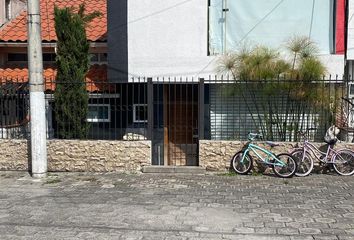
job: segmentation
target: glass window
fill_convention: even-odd
[[[27,61],[28,57],[27,59],[27,54],[25,53],[9,53],[8,56],[8,61],[17,61],[15,62],[23,61]]]
[[[54,53],[44,53],[43,56],[43,61],[46,62],[55,62],[55,60],[56,54]]]
[[[101,53],[100,56],[100,62],[107,62],[107,53]]]
[[[91,53],[91,63],[94,63],[107,62],[107,53]]]
[[[90,122],[110,122],[110,105],[108,104],[89,104],[88,108],[88,112],[87,121]]]
[[[8,61],[21,62],[26,62],[28,60],[28,56],[27,53],[9,53],[8,56]],[[43,53],[43,61],[46,62],[54,62],[55,60],[56,54],[54,53]]]
[[[92,53],[91,56],[91,62],[98,62],[99,60],[99,54],[97,53]]]
[[[6,0],[5,3],[5,16],[7,20],[11,19],[11,2],[10,0]]]
[[[147,104],[134,104],[133,107],[133,121],[137,123],[142,122],[147,122]]]

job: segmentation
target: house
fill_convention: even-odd
[[[43,64],[44,69],[43,73],[46,84],[46,95],[47,117],[48,129],[49,137],[53,137],[53,119],[52,104],[53,98],[52,94],[55,87],[55,80],[56,74],[55,59],[56,37],[54,26],[54,6],[62,7],[76,7],[85,2],[86,10],[89,13],[95,11],[101,12],[102,16],[93,20],[87,27],[87,36],[90,43],[91,63],[91,67],[87,76],[87,87],[90,94],[89,117],[94,123],[99,122],[100,116],[97,114],[104,112],[108,115],[109,108],[107,105],[97,102],[93,96],[98,93],[107,86],[103,86],[107,81],[107,9],[105,0],[94,0],[90,1],[78,0],[50,0],[46,1],[40,1],[42,36]],[[0,82],[4,84],[7,82],[26,83],[28,79],[27,54],[27,23],[26,0],[0,0],[0,9],[5,10],[6,14],[1,14],[0,20],[2,23],[0,30]],[[0,121],[2,132],[18,132],[13,129],[21,126],[28,121],[17,120],[20,118],[26,118],[26,106],[20,112],[6,111],[9,113],[4,113]],[[11,104],[3,101],[2,108],[11,109],[15,109]],[[26,97],[24,93],[18,105],[24,105],[23,100]],[[111,96],[107,96],[103,101],[108,101]],[[7,137],[8,133],[3,136]]]
[[[264,123],[255,123],[249,111],[251,104],[237,94],[230,95],[226,94],[234,82],[209,76],[217,74],[216,67],[219,56],[235,49],[242,44],[265,44],[275,48],[294,35],[308,35],[318,43],[321,57],[331,75],[344,75],[345,33],[345,0],[324,0],[320,1],[296,0],[283,1],[273,0],[266,1],[262,0],[128,0],[49,0],[41,1],[44,77],[50,80],[46,82],[47,116],[49,137],[55,137],[55,117],[51,111],[53,87],[52,81],[56,72],[53,60],[55,56],[55,37],[53,19],[54,3],[60,7],[76,6],[85,1],[88,11],[98,10],[102,12],[103,16],[94,20],[86,29],[91,46],[94,64],[86,78],[92,88],[86,88],[90,94],[90,110],[87,121],[91,123],[90,139],[148,139],[152,141],[152,165],[198,165],[199,141],[205,139],[214,140],[245,139],[247,132],[265,128]],[[0,29],[0,78],[5,82],[9,79],[20,83],[28,81],[26,50],[27,42],[26,33],[26,12],[22,11],[15,17],[4,24]],[[302,115],[301,121],[308,126],[312,126],[326,112]],[[285,137],[291,139],[291,133]],[[109,91],[104,91],[108,85]]]
[[[0,26],[1,26],[10,20],[16,17],[21,11],[25,9],[26,5],[26,0],[1,0],[0,3]]]
[[[250,1],[242,0],[195,0],[191,1],[175,0],[160,1],[146,0],[118,1],[108,0],[108,49],[111,54],[108,57],[110,67],[108,75],[111,80],[127,79],[126,75],[154,77],[163,76],[195,76],[207,78],[209,74],[215,74],[215,56],[236,49],[238,44],[263,44],[277,48],[285,43],[292,35],[308,36],[319,45],[320,55],[328,70],[328,74],[342,76],[344,72],[344,50],[345,0],[334,1],[330,0],[315,1],[301,0],[280,1],[276,0],[265,1],[259,0]]]
[[[318,44],[322,62],[326,65],[329,75],[343,77],[345,60],[345,0],[325,0],[319,1],[297,0],[282,1],[276,0],[207,0],[195,0],[191,1],[177,0],[108,0],[108,81],[134,84],[134,79],[138,76],[150,77],[153,100],[148,107],[152,113],[146,113],[148,124],[152,128],[153,156],[153,164],[161,165],[198,165],[198,140],[203,139],[233,139],[237,136],[243,136],[254,127],[247,116],[244,106],[240,109],[242,99],[219,94],[225,86],[214,81],[208,81],[210,75],[214,75],[219,55],[236,49],[243,44],[263,44],[277,48],[294,35],[308,36]],[[316,114],[308,121],[315,122]],[[141,106],[142,102],[134,102],[135,105]]]

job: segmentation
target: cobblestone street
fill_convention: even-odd
[[[211,239],[279,239],[298,240],[317,239],[354,239],[354,177],[342,177],[334,175],[314,175],[304,178],[281,179],[270,176],[188,175],[152,175],[146,174],[132,175],[112,173],[108,174],[58,173],[41,180],[32,180],[26,172],[0,172],[0,239]]]

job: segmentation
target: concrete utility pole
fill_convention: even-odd
[[[46,138],[46,127],[45,104],[43,76],[42,48],[41,31],[41,24],[39,0],[28,0],[28,61],[29,73],[30,95],[30,108],[31,144],[31,147],[32,177],[45,177],[47,173],[47,161]]]

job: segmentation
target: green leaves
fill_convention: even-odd
[[[302,58],[314,57],[318,52],[318,49],[315,43],[309,38],[305,36],[293,36],[287,41],[286,46],[286,47],[290,52],[299,56]]]
[[[313,112],[317,113],[319,108],[328,112],[329,100],[328,91],[324,91],[325,87],[322,82],[317,80],[321,80],[326,72],[326,68],[322,63],[317,56],[318,50],[316,44],[306,37],[300,36],[289,39],[285,45],[285,51],[280,52],[279,50],[260,45],[258,46],[244,45],[238,51],[229,53],[220,57],[219,61],[218,72],[224,74],[224,73],[231,74],[236,81],[232,89],[228,85],[228,90],[223,92],[229,95],[237,95],[242,98],[254,125],[257,126],[264,136],[271,140],[277,137],[282,140],[291,139],[297,129],[301,129],[304,125],[305,119]]]
[[[224,74],[224,73],[231,74],[235,79],[250,80],[258,80],[275,79],[279,77],[295,80],[303,79],[304,80],[320,80],[327,70],[317,57],[318,51],[316,44],[307,37],[301,36],[295,36],[288,40],[285,45],[285,50],[287,50],[289,54],[281,53],[276,49],[261,45],[257,46],[243,45],[238,51],[228,53],[220,57],[217,68],[218,72]]]
[[[88,124],[86,120],[88,109],[88,94],[86,90],[85,78],[89,68],[89,43],[86,36],[85,28],[87,23],[101,14],[97,12],[85,15],[85,5],[80,5],[78,12],[74,12],[73,8],[66,8],[60,9],[55,7],[54,11],[55,19],[55,27],[57,38],[57,53],[56,62],[58,70],[56,81],[56,89],[54,93],[55,105],[55,115],[58,126],[58,137],[68,139],[82,139],[86,137],[88,130]]]

